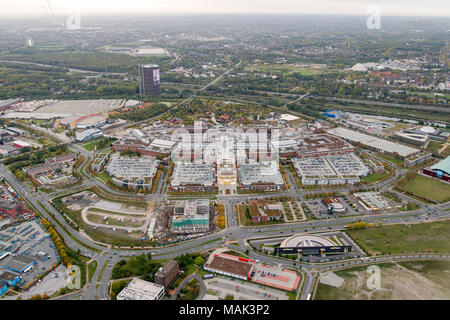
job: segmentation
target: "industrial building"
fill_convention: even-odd
[[[0,100],[0,111],[4,111],[10,109],[14,107],[14,105],[22,101],[22,99],[9,99],[7,100]]]
[[[14,286],[18,284],[20,282],[21,278],[18,274],[6,271],[5,271],[0,274],[0,287],[3,283],[3,285],[12,286]]]
[[[171,226],[172,232],[183,233],[190,233],[207,232],[210,228],[209,224],[210,220],[210,206],[209,199],[198,199],[200,200],[195,200],[177,201],[173,209],[173,212],[171,222]]]
[[[58,124],[65,127],[69,130],[78,129],[86,129],[95,128],[103,126],[107,122],[107,118],[104,114],[100,113],[95,114],[81,115],[80,114],[72,115],[62,119],[56,121]]]
[[[138,65],[139,73],[139,91],[141,95],[148,96],[154,96],[160,94],[160,74],[159,65],[150,64],[146,65]]]
[[[332,129],[328,130],[328,133],[335,135],[339,137],[350,141],[353,143],[358,143],[363,145],[370,149],[391,155],[397,155],[404,158],[419,152],[419,150],[417,149],[376,137],[345,128],[341,127],[337,127]]]
[[[164,286],[150,282],[142,280],[138,278],[134,278],[117,296],[117,300],[160,300],[164,295]]]
[[[211,254],[206,263],[204,264],[203,269],[210,272],[221,274],[232,277],[244,280],[250,280],[250,275],[254,267],[255,261],[250,259],[247,259],[223,253],[219,254]]]
[[[174,168],[171,180],[171,184],[169,188],[170,191],[203,192],[211,192],[215,190],[214,180],[213,166],[209,164],[199,164],[183,162],[175,162]]]
[[[176,280],[181,271],[178,262],[174,260],[169,260],[164,266],[158,269],[154,276],[154,280],[156,284],[162,285],[166,288],[170,286],[171,283]]]
[[[31,145],[30,143],[20,140],[17,140],[13,141],[13,146],[20,149],[30,147]]]
[[[4,145],[0,145],[0,156],[5,157],[14,156],[20,153],[20,149],[16,147],[11,144],[2,144]]]
[[[12,141],[14,138],[14,136],[8,131],[4,129],[0,129],[0,144],[4,144],[6,142]]]
[[[19,273],[19,274],[28,272],[33,266],[37,261],[37,260],[29,256],[22,254],[20,254],[15,256],[7,262],[4,266],[4,268],[14,272]]]

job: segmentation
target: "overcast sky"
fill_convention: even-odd
[[[353,15],[367,15],[367,10],[370,5],[377,4],[384,16],[433,16],[450,17],[450,0],[0,0],[0,15],[9,17],[54,14],[67,14],[73,11],[74,4],[78,6],[82,13],[126,14],[133,13],[163,14],[196,13],[248,13],[299,14],[330,14]]]

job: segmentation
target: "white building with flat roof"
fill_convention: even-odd
[[[417,149],[376,137],[345,128],[341,127],[337,127],[327,131],[328,133],[350,141],[354,143],[360,143],[366,146],[381,152],[386,153],[393,154],[397,154],[404,158],[420,151]]]
[[[164,295],[164,286],[154,283],[142,280],[138,278],[134,278],[117,296],[117,300],[160,300]]]

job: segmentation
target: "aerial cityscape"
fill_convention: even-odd
[[[206,303],[257,300],[269,303],[285,300],[450,300],[450,7],[443,2],[441,10],[420,12],[420,7],[411,7],[411,14],[389,13],[389,4],[374,5],[361,0],[362,11],[321,15],[313,12],[265,12],[272,1],[262,1],[260,10],[232,13],[218,0],[219,12],[189,12],[173,14],[165,11],[154,15],[145,10],[100,13],[83,11],[83,5],[65,13],[54,1],[37,1],[37,8],[22,12],[9,2],[11,12],[0,20],[0,302],[15,300],[173,300],[178,315],[213,316]],[[221,310],[226,314],[245,314],[248,310],[240,305]],[[255,315],[271,313],[253,302],[248,302]],[[206,309],[188,309],[193,300]]]

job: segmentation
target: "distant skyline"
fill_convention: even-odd
[[[0,0],[0,15],[4,17],[37,17],[51,14],[60,15],[70,14],[78,6],[83,14],[206,14],[314,14],[337,15],[357,15],[361,16],[368,15],[367,10],[369,6],[376,5],[380,8],[382,16],[425,16],[450,17],[450,0],[444,0],[307,0]]]

